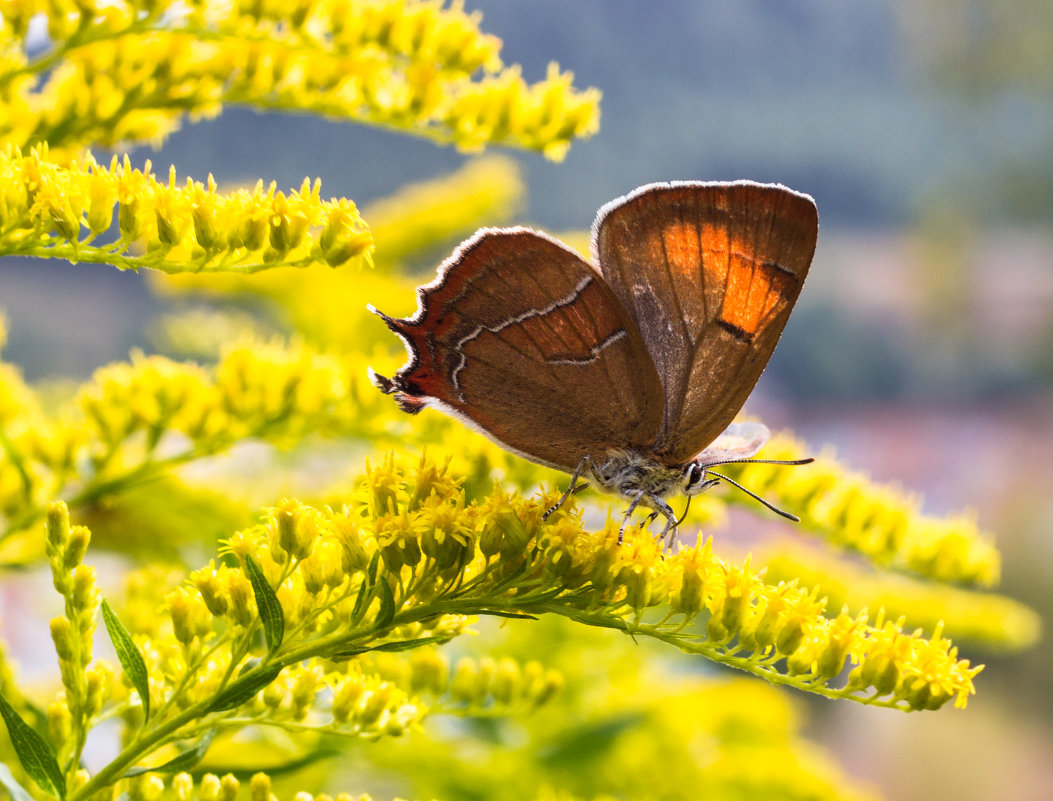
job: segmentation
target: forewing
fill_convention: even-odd
[[[572,472],[585,454],[602,463],[610,448],[642,448],[654,441],[663,415],[661,385],[635,322],[594,267],[561,243],[526,228],[484,229],[468,240],[441,266],[436,281],[420,288],[419,311],[411,318],[395,319],[382,315],[391,329],[405,340],[411,359],[391,380],[374,375],[376,385],[395,396],[403,410],[415,412],[431,402],[468,421],[503,446],[539,462]]]
[[[701,466],[714,465],[726,462],[751,458],[763,447],[770,435],[769,428],[758,422],[746,421],[748,422],[733,422],[704,449],[694,457]]]
[[[810,266],[819,227],[813,199],[780,186],[750,183],[683,183],[647,185],[601,209],[593,228],[593,252],[609,284],[639,324],[641,334],[655,364],[665,395],[664,419],[652,453],[666,464],[681,464],[693,456],[725,429],[742,407],[773,352]]]

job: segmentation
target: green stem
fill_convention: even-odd
[[[165,742],[182,727],[209,714],[216,697],[215,695],[189,707],[176,716],[152,729],[129,745],[112,761],[96,773],[83,785],[67,795],[66,801],[79,801],[116,782],[126,770],[132,767],[138,759],[154,750]],[[263,660],[260,664],[238,678],[243,679],[273,668],[274,662]],[[296,660],[281,659],[280,664],[285,667]],[[222,691],[228,684],[218,689]]]

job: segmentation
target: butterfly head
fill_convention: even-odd
[[[705,468],[698,460],[693,460],[682,467],[680,486],[681,493],[687,496],[693,496],[703,492],[717,483],[719,479],[709,477]]]

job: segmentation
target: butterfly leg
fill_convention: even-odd
[[[629,504],[629,508],[625,509],[625,513],[621,520],[621,525],[618,526],[618,544],[620,545],[625,533],[625,526],[629,525],[629,520],[642,500],[645,494],[642,489],[633,497],[633,502]]]
[[[571,494],[577,493],[588,486],[587,482],[579,485],[578,486],[577,482],[583,470],[587,466],[591,472],[594,470],[594,464],[590,456],[586,455],[580,461],[572,476],[567,489],[558,501],[543,514],[542,520],[545,520],[556,511],[564,504]]]
[[[663,550],[669,550],[676,539],[678,524],[677,516],[669,504],[662,499],[652,495],[648,500],[655,510],[654,515],[663,514],[666,519],[666,523],[659,537],[663,544]]]
[[[623,517],[618,533],[618,545],[622,544],[623,540],[624,531],[633,512],[644,499],[646,495],[645,491],[640,490],[633,498]]]

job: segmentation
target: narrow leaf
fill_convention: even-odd
[[[357,626],[361,621],[364,616],[366,610],[374,595],[374,586],[367,580],[363,578],[352,612],[350,621],[352,626]]]
[[[284,633],[284,616],[282,608],[273,588],[268,583],[262,571],[250,555],[246,555],[245,560],[246,573],[252,585],[258,609],[261,619],[268,652],[273,653],[281,644]]]
[[[24,770],[43,790],[60,798],[65,798],[65,779],[51,748],[46,740],[24,721],[6,699],[0,693],[0,713],[6,724],[10,740]]]
[[[362,582],[351,617],[352,625],[357,626],[362,620],[377,591],[377,575],[380,558],[380,551],[376,550],[372,557],[366,571],[366,577]]]
[[[485,609],[481,609],[477,612],[482,615],[503,617],[506,618],[520,619],[537,620],[537,616],[526,613],[521,613],[501,610]]]
[[[382,630],[389,626],[393,619],[395,614],[395,603],[392,590],[386,578],[382,577],[377,581],[377,588],[380,599],[380,607],[374,624],[377,630]]]
[[[429,644],[449,642],[450,636],[429,636],[410,640],[388,642],[373,646],[361,646],[341,651],[332,655],[332,659],[342,659],[372,651],[393,652],[399,652],[409,650]]]
[[[185,750],[167,762],[157,767],[139,767],[130,769],[123,774],[126,779],[149,772],[172,773],[183,771],[188,771],[196,765],[206,754],[216,734],[216,729],[211,729],[191,747]]]
[[[490,592],[495,595],[502,593],[508,587],[512,586],[520,577],[526,573],[528,566],[526,560],[519,560],[521,561],[493,586]]]
[[[112,644],[122,667],[140,697],[144,712],[145,719],[148,720],[150,715],[150,702],[148,674],[144,658],[127,630],[113,611],[105,598],[102,603],[103,619]]]
[[[218,694],[209,711],[214,712],[233,709],[248,701],[276,678],[282,669],[281,665],[271,665],[257,673],[249,673],[242,676]]]
[[[429,636],[408,640],[394,641],[382,643],[371,650],[387,652],[397,652],[406,651],[432,643],[449,642],[450,636]]]

